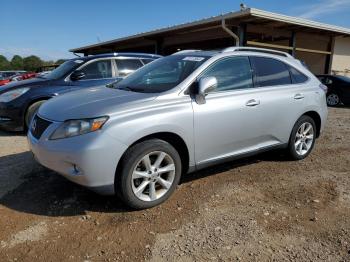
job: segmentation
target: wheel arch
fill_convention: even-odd
[[[322,125],[321,120],[322,122],[321,117],[316,111],[308,111],[306,112],[301,116],[305,115],[310,117],[314,120],[316,127],[316,137],[318,138],[320,136],[321,128],[321,123]]]
[[[189,168],[190,155],[188,147],[183,138],[179,135],[175,133],[171,132],[156,132],[158,133],[153,133],[142,137],[138,139],[129,146],[125,151],[119,161],[117,165],[116,174],[118,174],[122,167],[121,164],[123,158],[128,149],[137,144],[144,141],[152,139],[158,139],[163,140],[167,142],[173,146],[178,152],[179,153],[182,165],[182,174],[186,174]]]
[[[41,101],[45,101],[50,99],[54,97],[51,96],[44,96],[40,97],[37,97],[33,99],[29,102],[27,104],[25,108],[24,109],[22,117],[22,121],[24,128],[29,128],[27,127],[26,126],[25,120],[26,116],[26,115],[30,106],[31,106],[35,103]]]

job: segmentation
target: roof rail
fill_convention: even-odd
[[[192,49],[194,50],[183,50],[173,53],[172,55],[182,54],[186,53],[195,52],[203,51],[202,50],[198,50]]]
[[[265,53],[282,56],[287,57],[292,57],[291,55],[285,52],[275,50],[271,49],[260,48],[250,47],[229,47],[222,50],[222,53],[229,52],[245,51],[258,52]]]

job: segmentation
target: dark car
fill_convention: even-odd
[[[330,106],[336,106],[342,103],[345,105],[350,105],[350,78],[348,77],[337,75],[317,75],[318,79],[325,85],[328,87],[327,98],[327,105]]]
[[[69,60],[65,62],[49,74],[35,78],[18,82],[10,83],[0,89],[0,128],[12,131],[21,131],[26,130],[32,118],[42,103],[55,96],[72,91],[84,88],[106,85],[126,76],[146,64],[160,57],[159,55],[131,53],[115,53],[113,54],[107,54],[82,57]]]

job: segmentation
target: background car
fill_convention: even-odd
[[[2,80],[0,80],[0,86],[2,86],[8,84],[12,82],[20,81],[33,78],[37,76],[37,73],[31,72],[27,72],[25,73],[20,73],[13,75],[12,76]]]
[[[0,80],[8,79],[9,77],[13,77],[12,76],[26,73],[26,71],[22,70],[13,70],[9,71],[0,71]]]
[[[336,106],[342,103],[345,105],[350,105],[350,78],[345,76],[335,75],[317,75],[318,79],[325,85],[328,87],[327,98],[327,105],[330,106]]]
[[[0,128],[7,130],[18,131],[25,130],[28,126],[30,121],[35,113],[42,104],[49,99],[55,96],[83,88],[98,86],[103,86],[125,77],[144,65],[149,62],[159,58],[159,55],[132,53],[115,53],[113,54],[103,54],[72,59],[65,62],[49,74],[31,79],[23,81],[8,84],[4,87],[0,89]]]

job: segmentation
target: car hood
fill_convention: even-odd
[[[26,87],[30,87],[41,86],[44,84],[48,84],[51,80],[40,78],[33,78],[31,79],[19,81],[11,82],[4,86],[1,86],[0,89],[0,93],[2,93],[16,89]]]
[[[95,88],[91,88],[72,92],[51,99],[40,107],[39,111],[39,115],[47,119],[54,121],[63,121],[71,119],[79,119],[99,117],[112,114],[124,107],[131,106],[136,103],[137,104],[152,100],[156,98],[156,94],[144,93],[140,93],[104,87],[99,87]]]

